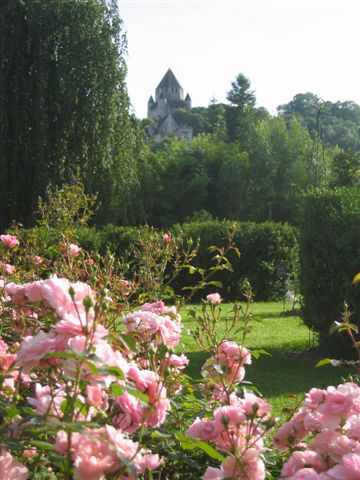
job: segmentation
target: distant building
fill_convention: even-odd
[[[148,118],[155,122],[154,126],[149,127],[149,132],[150,138],[160,143],[167,135],[174,135],[180,138],[184,138],[190,141],[193,133],[191,127],[185,125],[181,125],[176,122],[172,115],[177,109],[181,109],[191,110],[191,99],[188,93],[184,99],[184,91],[170,68],[168,70],[156,89],[155,94],[155,101],[151,95],[148,104]]]

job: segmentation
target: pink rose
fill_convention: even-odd
[[[29,300],[31,302],[38,302],[43,300],[43,293],[42,286],[43,282],[41,281],[35,281],[26,285],[25,284],[25,288],[24,292],[26,296]]]
[[[186,434],[205,441],[212,441],[216,439],[217,433],[215,429],[215,422],[207,418],[201,419],[197,417],[193,424],[187,429]]]
[[[1,337],[0,338],[0,370],[8,370],[10,367],[14,362],[16,358],[16,354],[12,354],[6,352],[9,348],[7,344],[3,341]]]
[[[33,406],[40,415],[45,415],[49,413],[58,416],[62,417],[63,413],[61,410],[61,404],[65,398],[65,387],[58,388],[51,391],[50,387],[47,385],[43,387],[37,383],[35,387],[35,397],[27,397],[27,400],[30,405]]]
[[[353,416],[349,416],[345,425],[345,429],[347,437],[360,441],[360,415],[351,415]]]
[[[207,298],[208,303],[215,305],[221,303],[222,299],[220,295],[221,294],[216,293],[212,293],[212,294],[207,295],[206,300]]]
[[[166,361],[166,365],[168,366],[172,366],[179,369],[183,369],[189,363],[189,359],[183,354],[180,355],[182,356],[179,356],[175,354],[171,354],[170,357],[165,359]]]
[[[73,257],[77,257],[82,250],[78,245],[70,243],[71,244],[66,244],[67,250],[68,250],[68,254]]]
[[[26,373],[29,373],[34,366],[39,366],[42,359],[50,352],[54,352],[62,350],[65,347],[63,339],[53,333],[47,333],[40,331],[37,335],[26,337],[21,344],[21,347],[17,354],[16,364]]]
[[[167,233],[166,232],[163,236],[163,241],[167,243],[169,243],[171,240],[171,238],[169,234]]]
[[[222,470],[217,468],[212,467],[208,467],[205,472],[204,477],[203,475],[203,480],[222,480],[224,479],[224,475]]]
[[[41,256],[35,256],[33,257],[32,258],[32,263],[37,266],[42,264],[44,260]]]
[[[303,451],[295,451],[291,456],[282,469],[281,474],[286,477],[294,475],[299,469],[310,467],[319,472],[326,470],[326,465],[324,461],[320,455],[316,452],[311,450],[307,450]]]
[[[346,436],[342,435],[338,432],[330,430],[325,430],[317,435],[313,441],[311,447],[311,449],[324,456],[329,457],[332,461],[336,463],[340,462],[342,457],[347,453],[353,450],[355,442]]]
[[[254,480],[265,480],[265,466],[262,460],[260,459],[258,451],[254,448],[248,448],[241,457],[241,465],[237,463],[236,459],[232,457],[228,457],[225,461],[222,466],[223,468],[224,478],[235,478],[241,480],[245,480],[249,479]]]
[[[16,236],[12,235],[1,235],[0,238],[1,242],[6,246],[12,248],[18,245],[19,243],[19,242]]]
[[[130,394],[126,393],[126,394],[116,398],[114,404],[114,409],[116,413],[116,416],[114,416],[114,424],[119,428],[124,431],[132,433],[136,431],[141,425],[144,415],[144,411],[139,400]]]
[[[301,426],[299,431],[292,422],[287,422],[279,428],[273,438],[273,442],[275,446],[278,450],[283,451],[289,448],[290,446],[297,445],[302,438],[307,434]]]
[[[234,362],[242,364],[251,364],[251,355],[249,351],[243,346],[238,344],[234,341],[223,341],[218,347],[217,353],[222,364],[230,364]]]
[[[304,403],[306,408],[314,409],[318,407],[325,400],[325,396],[327,392],[321,389],[316,388],[312,388],[305,396],[305,401]]]
[[[11,265],[12,264],[7,264],[1,263],[0,266],[1,269],[6,273],[10,275],[14,273],[15,273],[16,269],[15,266]]]
[[[326,394],[325,403],[324,401],[322,413],[326,415],[343,416],[347,414],[350,410],[352,406],[352,398],[345,394],[340,393],[339,391],[334,391],[336,392]]]
[[[251,393],[245,393],[244,398],[238,402],[242,405],[243,409],[244,407],[245,414],[251,416],[255,416],[264,418],[268,417],[271,407],[267,402],[262,399]]]
[[[140,455],[136,457],[135,456],[134,463],[138,472],[142,474],[146,473],[147,470],[154,470],[159,467],[162,463],[162,459],[160,458],[158,454],[153,454],[149,453],[151,454]]]
[[[0,453],[0,468],[1,478],[4,480],[26,480],[28,477],[28,469],[19,462],[13,458],[11,454],[5,449],[1,448]]]
[[[293,475],[294,476],[288,477],[292,480],[319,480],[319,476],[317,472],[312,468],[303,468],[299,470]]]
[[[360,476],[360,453],[349,453],[344,455],[342,459],[342,463],[332,468],[327,472],[330,479],[339,480],[359,480]]]
[[[103,390],[97,385],[87,385],[86,390],[86,403],[93,406],[100,408],[102,406],[103,402]]]

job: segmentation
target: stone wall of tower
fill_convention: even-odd
[[[184,99],[184,92],[183,88],[173,87],[163,88],[159,87],[156,89],[155,96],[155,101],[158,102],[162,95],[166,99],[170,100],[177,101],[183,101]]]
[[[170,110],[166,99],[160,99],[155,103],[154,107],[149,109],[148,116],[149,118],[154,120],[157,122],[161,119],[167,116],[170,112]]]

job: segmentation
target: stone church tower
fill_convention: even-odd
[[[155,141],[160,142],[168,135],[174,135],[180,138],[186,138],[189,142],[192,138],[192,128],[185,125],[179,125],[175,120],[172,115],[177,109],[181,109],[191,110],[191,99],[188,93],[184,99],[184,91],[170,68],[168,70],[156,89],[155,94],[155,101],[151,95],[148,104],[148,118],[153,120],[156,125],[149,127],[149,137]]]

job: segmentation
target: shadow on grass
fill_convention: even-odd
[[[270,319],[275,318],[282,318],[282,311],[283,310],[274,312],[263,310],[265,311],[260,310],[256,310],[252,312],[254,317],[259,318],[262,320]]]
[[[296,353],[286,352],[282,349],[267,349],[271,356],[262,356],[258,359],[253,359],[253,363],[246,367],[246,375],[245,380],[252,382],[266,398],[271,397],[285,396],[291,394],[297,394],[309,391],[312,387],[325,388],[330,385],[337,385],[353,371],[343,367],[337,368],[329,366],[315,368],[316,361],[312,358],[308,358],[305,352],[300,355]],[[185,373],[195,379],[201,378],[200,371],[203,364],[211,354],[204,352],[190,352],[186,354],[190,361]]]

